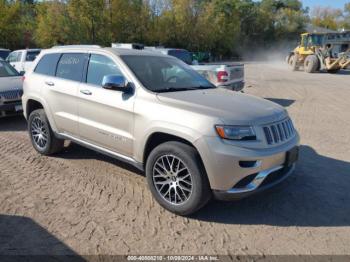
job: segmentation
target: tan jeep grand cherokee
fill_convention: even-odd
[[[187,65],[178,59],[155,52],[122,49],[104,48],[93,46],[65,46],[43,51],[39,56],[33,69],[25,74],[23,102],[25,116],[28,121],[28,130],[34,148],[40,153],[46,155],[54,154],[62,149],[64,140],[69,140],[127,162],[145,171],[149,187],[156,200],[165,208],[178,214],[185,215],[191,214],[206,204],[212,196],[221,199],[232,199],[241,198],[268,188],[281,182],[293,171],[298,154],[299,137],[285,109],[269,101],[252,96],[216,88]]]

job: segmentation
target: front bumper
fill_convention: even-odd
[[[16,100],[18,101],[13,101],[4,103],[0,103],[0,117],[10,116],[14,115],[18,115],[23,113],[22,103],[21,100]]]
[[[260,148],[247,148],[247,146],[254,147],[248,141],[239,146],[223,140],[217,137],[203,137],[194,143],[202,159],[209,181],[212,190],[215,191],[238,193],[245,193],[232,189],[242,188],[246,191],[252,192],[259,189],[263,184],[254,184],[258,186],[247,185],[255,178],[267,177],[271,175],[276,171],[281,170],[285,171],[287,157],[287,153],[299,145],[299,135],[297,134],[287,142],[280,145],[271,147],[263,146]]]
[[[287,167],[283,166],[279,166],[266,170],[259,172],[253,180],[248,184],[244,187],[238,188],[233,188],[229,190],[225,191],[221,191],[215,190],[213,192],[215,198],[219,200],[236,200],[240,199],[245,198],[251,195],[260,193],[273,187],[277,185],[282,182],[292,174],[295,168],[295,163],[291,166]]]

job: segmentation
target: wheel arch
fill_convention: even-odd
[[[57,130],[55,123],[49,111],[49,109],[45,102],[40,99],[41,98],[35,97],[28,97],[23,105],[24,107],[24,115],[26,119],[28,119],[31,112],[38,109],[43,109],[45,112],[51,127],[54,132],[58,131]]]
[[[179,136],[178,134],[173,134],[169,132],[159,131],[157,131],[150,134],[149,135],[145,141],[144,146],[142,157],[143,166],[145,166],[148,157],[154,148],[155,148],[161,144],[168,142],[174,141],[183,143],[192,147],[196,150],[204,167],[203,161],[200,155],[199,151],[191,140],[183,136]]]

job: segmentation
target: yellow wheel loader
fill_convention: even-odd
[[[350,31],[346,32],[332,33],[305,33],[301,35],[301,40],[299,46],[297,47],[287,56],[286,61],[294,72],[302,68],[303,68],[305,72],[314,73],[323,70],[325,70],[330,73],[335,73],[350,66]]]

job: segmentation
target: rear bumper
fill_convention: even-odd
[[[282,182],[292,174],[295,168],[295,164],[288,167],[284,166],[278,166],[259,172],[253,180],[249,184],[244,187],[240,188],[233,188],[229,190],[225,191],[214,190],[213,193],[215,198],[219,200],[229,201],[232,200],[236,200],[248,197],[252,195],[260,193],[273,187],[277,185]]]
[[[244,81],[240,81],[238,82],[232,83],[228,85],[222,85],[218,86],[220,87],[231,90],[235,91],[239,91],[243,90],[244,86],[245,86],[245,82]]]

